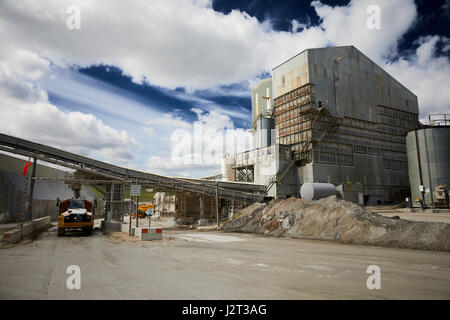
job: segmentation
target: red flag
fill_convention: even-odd
[[[24,167],[22,174],[24,177],[26,174],[28,169],[31,165],[31,163],[27,161]]]

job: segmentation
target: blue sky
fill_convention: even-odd
[[[422,119],[430,112],[450,112],[446,90],[449,82],[449,43],[450,1],[319,1],[236,1],[214,0],[130,1],[126,7],[121,1],[87,3],[75,1],[55,3],[50,1],[31,2],[19,1],[3,1],[0,5],[0,38],[5,45],[0,52],[0,94],[6,103],[1,107],[0,131],[65,149],[116,164],[167,175],[205,176],[220,173],[220,163],[175,164],[172,160],[175,145],[174,132],[178,130],[194,131],[194,121],[200,121],[205,129],[215,133],[230,131],[242,140],[249,136],[245,132],[251,125],[251,87],[260,80],[269,77],[271,68],[307,47],[353,44],[418,95]],[[367,18],[366,7],[371,4],[380,5],[382,29],[371,33],[361,24]],[[66,23],[71,14],[66,9],[75,3],[80,10],[80,29],[68,29]],[[426,81],[420,85],[414,80],[428,74]],[[193,140],[191,157],[195,153]],[[438,97],[432,90],[443,93]]]

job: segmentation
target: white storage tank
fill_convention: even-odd
[[[322,198],[328,197],[329,196],[336,195],[337,191],[335,186],[333,184],[329,183],[304,183],[301,187],[300,192],[301,198],[307,200],[316,200]]]
[[[224,158],[222,160],[222,181],[235,181],[235,169],[233,168],[235,164],[235,158],[227,154],[226,154]]]

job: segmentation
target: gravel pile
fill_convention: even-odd
[[[231,220],[224,224],[221,229],[227,231],[259,233],[279,237],[336,241],[341,243],[427,250],[450,251],[450,224],[430,222],[416,222],[386,217],[368,211],[356,204],[332,196],[321,200],[310,201],[294,198],[272,200],[268,205],[256,203],[244,209]]]

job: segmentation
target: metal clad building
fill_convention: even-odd
[[[272,76],[275,126],[279,133],[278,143],[286,145],[290,145],[295,156],[302,164],[298,170],[299,184],[306,182],[330,182],[336,185],[345,184],[356,184],[363,185],[364,203],[376,203],[399,200],[409,190],[408,172],[405,135],[417,127],[418,117],[418,105],[416,96],[353,46],[307,49],[273,69]]]
[[[280,197],[298,196],[302,184],[306,182],[333,183],[347,200],[368,204],[405,200],[409,192],[408,166],[406,147],[406,134],[419,127],[417,97],[380,67],[353,46],[340,46],[305,50],[272,69],[272,78],[261,81],[252,89],[252,125],[255,149],[236,155],[234,168],[236,172],[235,176],[252,177],[251,182],[266,184],[269,196]],[[267,146],[269,137],[262,132],[264,126],[257,120],[272,117],[277,134],[270,139],[275,148]]]

